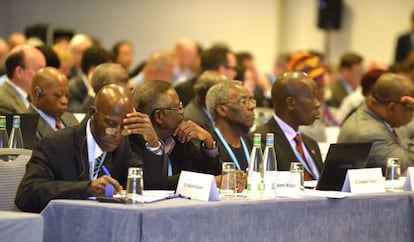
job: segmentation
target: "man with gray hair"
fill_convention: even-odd
[[[372,142],[373,144],[368,159],[367,167],[381,167],[385,173],[387,159],[390,157],[400,158],[402,173],[410,166],[414,166],[414,147],[412,141],[403,139],[403,136],[398,134],[399,130],[394,129],[405,125],[412,121],[414,108],[405,97],[414,97],[414,84],[408,79],[399,75],[390,73],[386,73],[379,78],[372,88],[370,93],[367,97],[365,103],[360,106],[344,123],[339,134],[338,143],[343,142]]]
[[[206,104],[209,112],[215,123],[214,135],[218,145],[220,161],[232,161],[237,169],[244,172],[248,166],[249,157],[252,146],[252,141],[248,133],[249,130],[254,124],[256,101],[251,95],[248,90],[244,87],[240,81],[234,81],[232,80],[219,83],[210,88],[206,96]]]
[[[211,118],[206,108],[206,95],[209,89],[214,85],[228,79],[225,76],[215,71],[210,70],[202,73],[196,81],[194,86],[194,90],[195,96],[191,101],[185,108],[184,113],[184,120],[191,120],[205,129],[210,133],[214,133],[214,122]]]

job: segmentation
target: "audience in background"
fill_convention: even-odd
[[[5,68],[4,64],[8,54],[9,49],[7,44],[1,37],[0,40],[0,79],[3,74],[4,76],[5,74]],[[0,86],[2,85],[4,81],[2,81],[0,80]],[[4,78],[3,80],[5,80]]]
[[[91,83],[91,79],[94,69],[100,64],[112,61],[111,60],[111,57],[109,52],[102,48],[93,46],[84,51],[82,55],[82,63],[81,61],[82,74],[81,76],[77,76],[71,79],[69,85],[69,100],[68,111],[76,113],[87,113],[90,107],[93,103],[93,100],[95,96],[95,92],[92,87]]]
[[[126,185],[128,167],[135,167],[143,165],[130,150],[128,139],[122,135],[120,129],[123,125],[123,120],[127,114],[133,111],[132,99],[128,88],[114,84],[110,84],[103,87],[97,95],[93,106],[90,110],[90,118],[75,127],[69,127],[45,137],[38,142],[33,151],[32,156],[27,165],[26,172],[19,186],[15,201],[18,208],[28,212],[39,212],[53,199],[85,199],[92,196],[103,196],[105,192],[105,186],[109,184],[114,187],[114,192],[120,192]],[[106,175],[101,171],[104,164],[111,176]],[[149,184],[154,178],[150,177],[144,181]],[[146,171],[143,178],[147,178]]]
[[[411,30],[408,32],[398,37],[395,53],[395,62],[402,62],[408,58],[414,58],[414,10],[411,15]]]
[[[9,50],[11,50],[15,47],[20,45],[24,45],[25,44],[27,40],[25,36],[25,35],[21,34],[23,33],[16,32],[10,35],[8,40]]]
[[[189,39],[184,38],[179,40],[174,49],[176,58],[177,64],[174,70],[174,82],[176,83],[185,81],[194,78],[198,72],[198,69],[200,65],[200,58],[197,44],[193,41]]]
[[[148,189],[175,189],[177,184],[179,175],[182,170],[197,171],[217,175],[221,173],[221,168],[218,158],[218,151],[216,147],[216,143],[210,134],[192,121],[183,121],[183,115],[184,111],[183,106],[176,92],[169,82],[155,80],[144,82],[136,87],[133,94],[135,109],[139,112],[128,115],[130,124],[126,123],[125,127],[133,134],[129,136],[131,147],[144,162],[144,167],[151,166],[152,168],[146,168],[145,173],[156,176],[159,183],[152,186],[148,184],[143,184]],[[156,174],[159,169],[163,170],[161,176]]]
[[[33,76],[41,68],[45,67],[46,63],[45,57],[43,55],[38,49],[27,45],[20,45],[11,50],[11,51],[5,62],[7,78],[6,82],[0,88],[0,113],[25,113],[29,107],[30,101],[30,94]]]
[[[118,41],[112,48],[112,52],[113,62],[116,63],[120,64],[124,69],[128,70],[131,66],[133,62],[133,57],[134,53],[133,51],[133,47],[131,43],[127,41]]]
[[[95,93],[99,93],[97,92],[104,86],[108,84],[120,84],[125,85],[129,88],[131,87],[127,85],[128,83],[128,73],[121,65],[113,63],[105,63],[98,65],[94,70],[91,79],[91,85]]]
[[[291,161],[299,161],[304,165],[305,180],[318,180],[322,165],[322,160],[320,151],[317,143],[311,138],[299,131],[299,125],[311,125],[319,116],[320,102],[318,98],[318,87],[314,80],[305,73],[301,72],[293,71],[291,72],[286,72],[272,85],[272,97],[275,114],[275,116],[266,123],[258,127],[253,133],[260,133],[262,138],[262,145],[265,146],[266,133],[274,133],[274,144],[276,153],[278,170],[283,171],[289,171]]]
[[[387,159],[391,157],[400,158],[401,168],[402,173],[410,166],[414,166],[414,148],[412,141],[404,139],[404,135],[399,134],[399,130],[394,129],[407,124],[413,119],[413,106],[405,100],[404,96],[414,97],[414,84],[407,78],[391,73],[387,73],[380,76],[373,86],[364,103],[345,121],[339,133],[338,142],[372,142],[373,144],[367,160],[368,160],[367,167],[381,167],[385,175]]]
[[[289,52],[282,52],[282,53],[278,55],[275,59],[272,72],[267,74],[266,75],[265,77],[267,78],[269,83],[272,84],[277,80],[277,78],[285,72],[287,71],[287,67],[290,59],[291,53]]]
[[[38,113],[40,116],[37,128],[36,137],[37,141],[54,131],[60,130],[66,127],[78,125],[78,121],[73,114],[66,111],[67,110],[69,91],[69,84],[67,78],[57,69],[53,67],[46,67],[41,69],[34,75],[31,90],[32,101],[27,113]]]
[[[142,70],[138,75],[133,77],[129,80],[130,86],[135,87],[145,81],[158,80],[166,81],[171,83],[173,80],[174,62],[174,58],[173,53],[169,50],[160,50],[162,51],[157,51],[151,54],[147,61],[145,63]]]
[[[79,77],[82,76],[81,65],[83,53],[84,51],[93,45],[92,39],[88,36],[84,34],[75,34],[77,35],[73,36],[69,44],[69,49],[73,57],[74,63],[69,76],[70,79],[75,77]]]
[[[248,168],[250,154],[252,146],[252,141],[248,133],[249,129],[253,126],[255,117],[254,111],[256,104],[255,100],[249,92],[240,81],[226,81],[215,85],[210,88],[206,96],[206,102],[209,112],[215,123],[215,128],[213,133],[218,145],[220,161],[225,162],[230,161],[234,162],[237,170],[244,171]]]
[[[53,67],[59,69],[61,64],[58,56],[54,50],[51,47],[44,45],[36,47],[36,48],[41,51],[44,56],[46,60],[46,66]]]
[[[68,78],[69,78],[70,72],[74,65],[74,58],[69,50],[64,48],[65,47],[60,47],[60,45],[55,45],[52,47],[58,57],[60,62],[60,66],[59,70]]]
[[[388,71],[381,69],[372,69],[364,74],[361,79],[361,83],[353,93],[344,98],[339,108],[336,113],[337,120],[342,123],[346,118],[360,106],[368,95],[372,87],[378,78],[383,74]]]
[[[342,101],[346,96],[350,94],[358,87],[362,73],[363,73],[362,66],[363,59],[359,54],[349,52],[342,55],[340,60],[339,71],[339,78],[334,82],[330,88],[331,90],[331,98],[328,102],[328,105],[335,107],[339,107]]]
[[[225,75],[228,80],[232,80],[236,77],[237,73],[236,71],[237,61],[234,54],[226,47],[220,46],[214,46],[202,52],[201,57],[201,64],[200,69],[201,73],[208,70],[218,71],[221,74]],[[197,78],[192,78],[182,83],[178,84],[175,88],[184,106],[186,106],[193,98],[195,96],[193,87]]]
[[[195,96],[187,106],[185,106],[184,113],[184,120],[191,120],[200,126],[205,129],[211,134],[214,132],[214,122],[210,116],[207,110],[206,105],[206,95],[209,89],[214,85],[223,81],[227,80],[225,76],[215,71],[205,71],[199,76],[194,85],[194,90]]]

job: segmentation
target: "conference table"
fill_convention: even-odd
[[[39,214],[16,212],[0,211],[0,241],[9,242],[39,242],[43,241],[43,218]]]
[[[322,197],[286,198],[267,200],[253,201],[245,199],[214,201],[200,201],[181,198],[170,199],[152,203],[135,205],[127,204],[103,203],[95,201],[71,200],[52,200],[42,212],[45,224],[44,241],[149,241],[330,241],[414,241],[414,194],[407,192],[390,192],[388,193],[356,195],[339,199]]]

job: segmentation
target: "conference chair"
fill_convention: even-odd
[[[14,202],[18,186],[22,178],[25,173],[26,168],[26,164],[29,160],[33,151],[26,149],[18,149],[4,148],[0,150],[0,210],[7,211],[18,211],[17,207],[16,207]]]

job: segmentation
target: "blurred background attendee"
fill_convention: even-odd
[[[69,78],[72,78],[76,76],[82,76],[81,65],[83,52],[88,48],[92,46],[94,44],[93,43],[90,37],[84,34],[75,34],[77,35],[73,36],[71,40],[69,45],[69,49],[72,54],[74,59],[74,63],[73,67],[69,76]]]
[[[363,71],[362,66],[363,58],[358,54],[349,52],[342,55],[340,59],[339,72],[339,76],[337,80],[330,86],[331,91],[331,95],[332,95],[330,100],[328,100],[328,105],[335,107],[339,107],[344,97],[350,94],[358,87]]]
[[[174,61],[174,56],[172,50],[160,50],[152,53],[147,60],[143,68],[140,73],[136,76],[132,77],[129,81],[130,86],[135,87],[145,81],[158,80],[166,81],[171,83],[173,81]]]
[[[237,73],[237,62],[236,58],[234,54],[228,47],[221,45],[216,45],[202,52],[201,57],[201,64],[200,69],[201,73],[208,70],[218,71],[221,74],[225,75],[228,80],[232,80],[236,77]],[[178,84],[175,88],[184,106],[188,104],[194,96],[194,92],[193,87],[197,78],[193,78]]]
[[[206,107],[206,95],[209,89],[214,85],[223,81],[227,80],[225,76],[215,71],[205,71],[199,76],[194,85],[194,90],[195,96],[187,106],[185,106],[184,113],[184,120],[191,120],[206,130],[211,134],[214,132],[214,121],[212,120]]]
[[[5,62],[7,78],[6,82],[0,87],[0,113],[23,113],[27,111],[30,103],[30,94],[33,76],[39,69],[45,67],[46,63],[45,57],[43,55],[38,49],[28,45],[19,45],[11,50]]]
[[[60,66],[59,70],[68,78],[69,78],[70,72],[74,64],[74,60],[73,56],[69,50],[70,49],[65,49],[65,47],[61,47],[60,45],[55,45],[52,47],[58,57],[60,62]]]
[[[174,49],[175,52],[176,62],[177,65],[174,70],[174,83],[181,82],[191,79],[196,76],[200,63],[200,58],[197,44],[193,41],[189,39],[184,38],[179,40]]]
[[[9,51],[7,43],[3,40],[5,39],[0,38],[0,86],[4,83],[5,79],[5,73],[6,73],[4,64],[8,54],[8,50]]]
[[[25,44],[27,40],[25,36],[21,33],[17,32],[10,34],[8,41],[9,49],[10,50],[19,45],[21,45]]]
[[[128,71],[131,66],[133,62],[133,57],[134,53],[132,44],[130,42],[126,41],[118,41],[112,48],[112,52],[113,62],[119,64]]]
[[[39,51],[40,50],[45,57],[46,61],[46,66],[53,67],[59,69],[61,64],[58,56],[54,50],[50,47],[45,45],[40,46],[36,47]]]
[[[36,140],[39,140],[48,134],[69,126],[74,126],[78,124],[78,121],[72,113],[67,112],[68,99],[69,93],[69,82],[65,75],[63,74],[57,69],[53,67],[46,67],[39,70],[34,76],[31,91],[32,102],[28,110],[29,113],[38,113],[40,116],[37,128],[36,136]]]
[[[290,52],[282,52],[284,53],[279,54],[275,59],[272,72],[266,74],[266,78],[267,78],[269,83],[272,84],[275,82],[280,75],[287,71],[287,68],[291,54]]]
[[[353,112],[358,108],[365,99],[365,98],[370,92],[371,88],[379,77],[383,74],[387,72],[386,70],[382,69],[372,69],[367,72],[362,76],[360,84],[355,91],[343,99],[340,107],[336,113],[337,120],[341,123]]]
[[[89,112],[89,109],[93,102],[95,95],[95,93],[90,82],[93,72],[96,66],[103,63],[109,62],[111,61],[111,57],[110,53],[106,50],[100,47],[92,46],[85,50],[82,55],[81,66],[81,76],[76,76],[70,80],[69,89],[69,100],[68,111],[76,113],[85,113]]]
[[[412,56],[414,57],[414,12],[413,10],[411,17],[411,30],[408,32],[398,37],[396,48],[395,55],[395,62],[403,62],[407,57]]]

